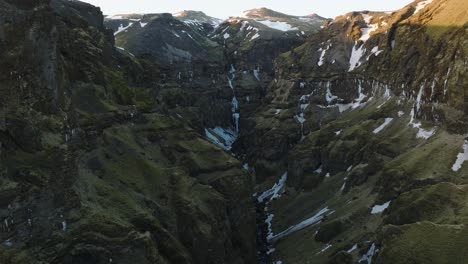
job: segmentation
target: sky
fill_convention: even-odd
[[[108,15],[128,13],[164,13],[162,12],[175,13],[184,10],[191,10],[202,11],[211,16],[223,19],[232,16],[240,15],[243,11],[255,8],[264,7],[280,12],[292,15],[305,15],[315,13],[321,16],[329,18],[333,18],[339,15],[352,11],[370,10],[371,11],[392,11],[400,8],[413,1],[409,0],[209,0],[208,0],[80,0],[101,7],[104,14]]]

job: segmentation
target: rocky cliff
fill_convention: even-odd
[[[1,99],[0,116],[1,178],[0,185],[1,207],[0,258],[2,263],[254,263],[256,258],[255,243],[256,238],[254,209],[251,199],[251,178],[237,160],[205,139],[178,117],[167,112],[171,101],[158,102],[159,87],[153,83],[164,70],[153,63],[124,54],[115,49],[113,32],[103,26],[104,18],[98,8],[76,1],[23,1],[0,1],[1,22],[0,29],[1,60],[0,89]]]
[[[264,8],[250,10],[222,22],[195,10],[171,14],[120,15],[104,18],[99,8],[77,1],[53,0],[0,0],[0,161],[0,263],[384,263],[465,263],[465,251],[468,145],[465,95],[468,46],[467,5],[464,0],[419,0],[393,12],[354,11],[329,21],[316,15],[294,17]]]
[[[464,94],[468,84],[466,79],[468,43],[466,11],[468,7],[464,1],[451,0],[417,1],[395,12],[354,12],[341,16],[326,24],[324,29],[308,38],[305,44],[280,55],[275,62],[277,77],[269,86],[265,104],[249,119],[234,148],[244,153],[261,186],[259,201],[267,205],[268,211],[264,220],[273,259],[280,259],[285,263],[441,263],[463,263],[460,245],[454,242],[457,238],[447,235],[440,241],[440,234],[463,233],[465,169],[466,142],[464,138],[466,127]],[[265,195],[277,198],[265,200]]]

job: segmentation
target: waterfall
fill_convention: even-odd
[[[238,100],[236,96],[235,88],[234,87],[233,82],[235,78],[235,71],[236,71],[233,64],[232,63],[230,69],[229,73],[231,74],[231,77],[228,77],[228,84],[231,89],[232,89],[233,93],[233,97],[231,102],[232,106],[232,109],[231,107],[233,122],[237,133],[238,131],[239,133],[239,120],[240,116],[239,109],[239,104]]]

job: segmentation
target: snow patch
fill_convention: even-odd
[[[7,247],[12,247],[13,245],[13,241],[12,243],[11,239],[8,239],[4,241],[3,244]]]
[[[377,56],[381,53],[383,52],[383,50],[379,50],[379,47],[378,46],[374,47],[371,51],[371,54],[367,57],[367,61],[372,55]]]
[[[348,250],[347,249],[347,253],[351,253],[357,249],[358,247],[357,243],[356,245],[355,243],[352,248]]]
[[[411,118],[410,117],[409,125],[413,127],[418,129],[418,132],[416,136],[418,138],[428,139],[434,135],[435,133],[435,128],[429,129],[431,130],[426,130],[421,127],[423,125],[419,122],[416,122],[414,121],[415,117],[415,113],[414,109],[412,109],[410,114]]]
[[[388,208],[391,202],[392,201],[389,201],[381,205],[376,205],[372,208],[371,213],[371,214],[376,215],[374,214],[379,214],[381,213]]]
[[[251,41],[256,39],[260,37],[259,33],[257,33],[249,40]]]
[[[361,14],[363,18],[367,25],[368,24],[369,24],[372,18],[372,16],[367,14]]]
[[[421,103],[424,90],[424,86],[421,86],[416,99],[416,110],[418,113],[421,107]]]
[[[177,32],[173,31],[172,30],[173,36],[174,34],[177,38],[182,39],[181,37]]]
[[[468,141],[466,140],[465,139],[463,146],[463,152],[462,152],[457,155],[457,159],[453,165],[452,168],[453,171],[456,172],[460,169],[461,169],[462,165],[465,161],[468,161]]]
[[[385,118],[385,119],[384,123],[380,126],[378,128],[374,129],[373,133],[376,134],[380,133],[384,128],[390,124],[393,119],[394,118]]]
[[[264,20],[263,21],[259,20],[255,20],[255,21],[264,25],[271,28],[282,31],[286,31],[299,30],[297,27],[293,27],[293,26],[285,22],[278,21],[274,21]]]
[[[372,259],[376,252],[377,253],[379,251],[376,246],[375,243],[373,243],[366,254],[362,256],[359,260],[359,264],[360,263],[365,261],[367,264],[372,264]]]
[[[330,44],[328,44],[325,48],[321,48],[317,51],[322,53],[321,54],[321,55],[318,62],[318,66],[322,66],[324,64],[324,60],[326,52],[330,49],[332,45]]]
[[[215,144],[222,148],[226,150],[230,150],[232,147],[232,145],[236,140],[238,136],[237,132],[233,131],[232,129],[228,128],[227,129],[219,127],[214,127],[216,128],[209,129],[205,128],[205,134],[208,139]]]
[[[318,255],[324,252],[330,248],[331,246],[332,248],[332,244],[327,244],[317,253],[315,254]]]
[[[259,69],[257,68],[258,69],[254,69],[253,72],[255,78],[259,81],[260,81],[259,73]]]
[[[418,129],[417,138],[429,139],[429,138],[435,134],[435,127],[430,130],[426,130],[421,127],[423,125],[419,122],[415,122],[415,116],[417,111],[418,113],[421,108],[421,104],[422,98],[424,91],[424,85],[422,85],[418,93],[415,104],[415,108],[414,106],[412,110],[411,109],[409,125],[413,127]],[[416,113],[415,111],[414,107],[415,109],[416,107]]]
[[[319,168],[314,171],[314,173],[316,173],[321,174],[323,170],[323,168],[321,165]]]
[[[367,14],[360,14],[363,16],[364,20],[368,27],[361,28],[361,36],[360,40],[364,41],[365,42],[370,38],[370,34],[378,29],[379,25],[377,24],[370,24],[370,22],[372,18],[373,17]]]
[[[433,0],[425,0],[427,1],[422,1],[418,3],[415,10],[413,14],[414,15],[418,13],[425,8],[425,7],[433,2]]]
[[[114,34],[114,36],[118,35],[120,33],[125,31],[133,25],[133,23],[129,23],[129,25],[125,27],[124,28],[123,24],[120,25],[118,29]]]
[[[370,37],[371,33],[375,31],[379,28],[378,24],[372,24],[368,26],[370,27],[363,28],[359,29],[361,30],[361,36],[360,40],[364,41],[364,42],[368,40]]]
[[[119,15],[116,15],[112,16],[106,16],[106,19],[113,20],[125,19],[122,17],[124,16]]]
[[[264,202],[265,199],[270,198],[268,201],[271,201],[275,199],[280,197],[282,193],[283,189],[284,186],[287,179],[287,172],[285,172],[277,183],[270,189],[261,194],[258,198],[258,202]]]
[[[277,240],[284,237],[310,226],[318,224],[324,219],[324,215],[329,212],[332,211],[327,207],[325,207],[311,217],[303,221],[296,225],[294,225],[279,233],[275,235],[270,238],[268,238],[269,241],[273,240]]]
[[[348,71],[353,71],[353,70],[361,65],[360,61],[362,57],[366,50],[363,46],[364,46],[364,44],[360,44],[362,45],[358,47],[358,42],[356,41],[354,46],[352,49],[351,57],[349,62],[350,66]]]
[[[362,91],[362,87],[360,82],[359,81],[358,92],[358,98],[356,98],[353,102],[346,104],[339,103],[331,105],[326,106],[318,105],[317,106],[321,108],[327,108],[338,107],[340,113],[344,112],[350,109],[355,109],[366,104],[366,103],[372,99],[370,97],[368,101],[363,103],[362,101],[367,97]],[[327,91],[326,98],[328,103],[330,103],[331,102],[327,100],[330,99],[336,99],[334,98],[341,99],[336,96],[332,95],[331,92],[329,94],[329,89],[330,83],[328,83],[327,86]]]

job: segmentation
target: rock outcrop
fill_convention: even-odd
[[[203,137],[170,111],[171,100],[160,94],[159,86],[153,84],[165,69],[150,61],[135,58],[115,49],[113,31],[104,27],[102,14],[98,8],[78,1],[0,1],[0,41],[2,66],[0,70],[0,132],[1,152],[0,161],[1,233],[0,259],[3,263],[254,263],[256,258],[255,212],[251,199],[251,178],[238,161]]]
[[[244,153],[262,191],[271,187],[286,170],[288,175],[283,195],[268,206],[272,231],[271,247],[276,248],[271,259],[280,259],[286,263],[368,263],[372,260],[381,263],[426,263],[429,256],[441,255],[435,263],[442,263],[457,246],[446,248],[416,245],[420,239],[431,240],[429,235],[421,235],[432,225],[462,233],[463,203],[466,168],[459,163],[464,161],[464,136],[466,128],[464,94],[466,87],[467,21],[464,15],[468,7],[463,1],[453,0],[417,1],[395,12],[354,12],[341,16],[326,24],[324,29],[308,38],[305,44],[280,55],[275,61],[276,80],[269,84],[265,102],[252,117],[245,121],[246,125],[234,147]],[[299,228],[305,223],[314,223],[311,227]],[[445,245],[453,245],[451,240],[444,240]],[[277,237],[283,230],[289,235]],[[417,243],[408,248],[408,243]]]
[[[463,263],[466,217],[468,144],[465,137],[468,127],[465,98],[468,45],[467,3],[463,0],[418,0],[395,12],[351,12],[329,21],[316,15],[294,17],[261,7],[221,22],[200,12],[186,11],[175,14],[129,14],[104,18],[99,8],[77,1],[53,0],[0,0],[0,251],[0,263],[277,263]]]

